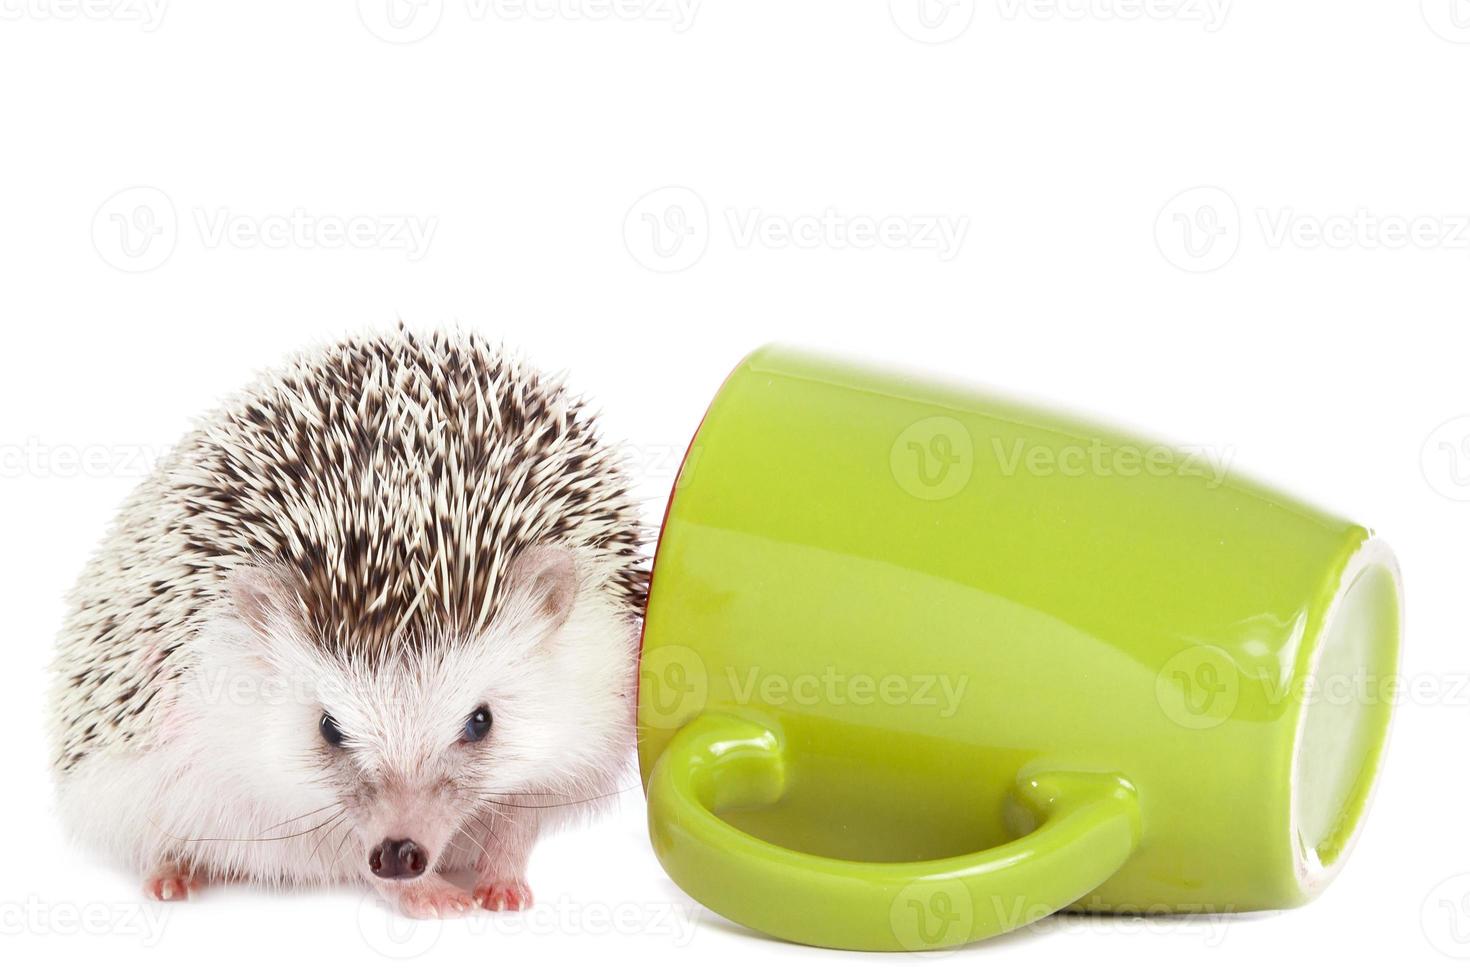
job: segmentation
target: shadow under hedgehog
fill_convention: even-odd
[[[527,906],[527,856],[543,829],[586,812],[617,789],[633,746],[637,627],[646,591],[637,508],[616,450],[601,440],[587,407],[560,385],[468,334],[400,330],[318,348],[253,384],[203,420],[132,494],[72,594],[54,668],[52,716],[60,812],[69,831],[87,846],[138,870],[153,898],[178,900],[206,881],[236,879],[290,887],[364,878],[408,915],[422,916]]]

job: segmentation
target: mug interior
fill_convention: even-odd
[[[1292,830],[1298,880],[1305,898],[1321,890],[1340,867],[1360,830],[1374,784],[1398,690],[1395,670],[1400,633],[1400,587],[1395,565],[1387,549],[1375,540],[1369,542],[1343,575],[1343,586],[1329,610],[1302,694],[1302,712],[1298,722],[1292,766]]]

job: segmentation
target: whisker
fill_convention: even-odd
[[[482,797],[481,801],[507,807],[522,809],[549,809],[583,804],[615,796],[628,791],[635,787],[626,787],[621,789],[580,799],[556,803],[543,803],[539,804],[510,802],[492,797]],[[537,795],[535,794],[522,794],[526,795]]]
[[[338,801],[322,807],[272,825],[263,829],[263,832],[268,832],[291,823],[298,821],[341,805]]]
[[[504,842],[489,824],[482,820],[477,816],[471,814],[471,818],[491,837],[504,849]]]
[[[177,836],[159,825],[149,817],[150,823],[162,833],[176,841],[184,843],[253,843],[274,842],[294,839],[315,832],[335,820],[338,815],[334,815],[326,821],[298,833],[272,837],[242,838],[218,837],[187,838]]]
[[[567,795],[548,791],[504,791],[496,794],[500,796],[525,797],[555,797]],[[600,796],[590,797],[586,799],[596,799],[630,791],[639,787],[635,785],[620,788]]]
[[[493,859],[489,852],[479,840],[472,834],[465,835],[480,849],[489,863],[493,863]],[[484,829],[488,831],[490,829],[481,824]]]
[[[316,843],[313,847],[306,860],[305,864],[309,865],[321,846],[329,837],[334,827],[329,823]],[[342,821],[346,815],[345,810],[333,818],[333,822]]]
[[[353,828],[350,822],[345,827],[339,843],[334,851],[332,860],[329,866],[329,871],[334,872],[341,855],[342,850],[347,840],[351,837]]]

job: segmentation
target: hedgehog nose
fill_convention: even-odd
[[[424,849],[414,841],[409,839],[386,839],[370,851],[369,858],[370,870],[378,877],[388,879],[409,879],[419,877],[426,869],[427,863]]]

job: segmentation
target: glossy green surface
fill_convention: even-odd
[[[762,349],[735,370],[711,406],[680,473],[658,549],[640,669],[640,749],[654,848],[674,881],[707,906],[736,921],[796,942],[860,949],[929,949],[996,935],[1067,905],[1103,912],[1230,911],[1291,906],[1307,899],[1336,871],[1359,824],[1387,725],[1399,634],[1397,573],[1390,553],[1364,529],[1141,439],[968,390],[777,349]]]

